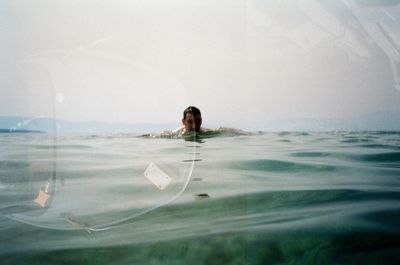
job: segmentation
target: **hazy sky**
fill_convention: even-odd
[[[283,118],[348,117],[379,111],[400,111],[400,73],[393,69],[400,69],[400,5],[362,6],[363,1],[344,0],[340,1],[286,0],[275,1],[187,0],[163,1],[8,1],[2,0],[0,6],[0,116],[51,116],[71,120],[95,120],[119,122],[173,122],[179,120],[183,109],[188,105],[196,105],[202,110],[205,121],[218,121],[227,124],[243,124]]]

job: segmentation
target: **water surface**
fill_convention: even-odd
[[[53,142],[51,137],[46,140],[33,141],[29,134],[20,135],[14,134],[0,135],[1,149],[0,172],[0,211],[0,258],[3,264],[272,264],[398,264],[400,209],[400,132],[282,132],[232,137],[216,137],[204,139],[202,143],[186,142],[181,139],[147,139],[131,135],[63,136]],[[92,214],[84,220],[105,223],[129,216],[142,203],[156,202],[153,191],[148,192],[130,185],[135,174],[140,175],[143,166],[152,160],[170,169],[169,175],[187,168],[188,160],[195,158],[193,174],[181,176],[190,177],[189,184],[182,194],[173,202],[99,232],[91,232],[67,222],[64,207],[70,207],[69,211]],[[26,214],[29,204],[31,208],[31,191],[42,187],[54,174],[58,180],[63,179],[66,186],[73,184],[83,189],[64,189],[60,205],[50,204],[58,209],[57,215],[46,224],[40,220],[41,212],[36,216],[30,216],[30,225],[10,218],[15,213]],[[79,195],[79,203],[68,205],[68,201],[75,201]],[[57,188],[52,196],[57,197]]]

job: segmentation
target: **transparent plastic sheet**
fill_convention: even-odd
[[[74,130],[68,131],[68,124],[58,117],[64,117],[71,107],[76,106],[83,115],[98,111],[103,113],[114,112],[126,114],[130,100],[125,96],[131,93],[146,103],[137,108],[140,113],[158,107],[153,95],[158,95],[165,100],[166,88],[179,86],[172,79],[146,66],[134,64],[116,55],[79,49],[75,51],[49,51],[30,56],[20,64],[22,71],[30,76],[21,76],[24,81],[20,100],[25,106],[23,112],[27,117],[10,120],[9,133],[1,135],[1,180],[4,184],[6,191],[1,197],[9,203],[9,207],[2,209],[2,213],[17,221],[40,227],[63,230],[84,229],[91,231],[105,230],[122,223],[129,222],[137,217],[167,204],[179,197],[186,189],[193,171],[198,143],[181,139],[168,139],[146,138],[130,133],[118,133],[118,127],[114,130],[105,130],[105,123],[92,123],[86,127],[79,123],[74,125]],[[100,110],[92,110],[91,101],[105,99],[109,102]],[[38,104],[43,109],[43,117],[34,117],[29,113],[37,113]],[[116,86],[115,93],[105,87]],[[100,79],[104,86],[95,88]],[[80,90],[72,89],[80,86]]]
[[[14,88],[18,93],[18,98],[9,98],[7,101],[27,117],[9,118],[7,132],[0,134],[1,139],[0,150],[0,178],[3,188],[0,196],[4,206],[1,210],[1,214],[7,214],[11,217],[25,213],[27,219],[39,217],[47,211],[45,205],[51,204],[53,198],[56,179],[56,130],[54,121],[51,117],[54,113],[53,90],[51,79],[46,71],[39,65],[23,62],[14,69],[15,75],[10,77],[16,79]],[[34,97],[40,98],[47,104],[41,104],[30,99]],[[40,127],[45,128],[52,133],[45,134],[36,129]],[[32,113],[40,113],[48,118],[34,117]],[[2,96],[7,97],[7,92]]]

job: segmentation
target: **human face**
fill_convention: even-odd
[[[187,113],[185,118],[181,120],[183,121],[182,122],[185,127],[186,131],[193,131],[193,129],[197,132],[199,132],[201,127],[202,121],[202,119],[201,114],[200,114],[193,116],[193,114],[191,113]]]

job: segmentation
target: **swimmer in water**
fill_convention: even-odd
[[[175,130],[171,131],[164,131],[160,133],[156,134],[150,134],[142,135],[143,137],[160,138],[182,138],[189,141],[201,141],[201,139],[213,137],[222,135],[231,136],[249,135],[253,135],[252,133],[246,132],[239,129],[230,128],[224,127],[220,127],[216,129],[209,129],[201,127],[202,123],[202,116],[200,111],[197,107],[189,106],[183,112],[183,117],[181,121],[183,126]]]
[[[202,123],[202,118],[201,113],[199,109],[193,106],[189,106],[184,110],[183,115],[182,121],[183,127],[177,129],[173,132],[182,136],[189,135],[195,133],[196,137],[206,138],[224,134],[227,135],[237,136],[242,135],[252,135],[252,133],[246,132],[242,130],[238,129],[224,127],[220,127],[216,129],[209,129],[201,127]]]
[[[181,121],[183,126],[180,127],[172,131],[164,131],[160,133],[152,134],[148,134],[142,135],[143,137],[158,138],[183,138],[186,140],[193,140],[192,137],[197,138],[197,134],[201,132],[209,130],[201,128],[202,122],[202,118],[200,110],[196,107],[192,106],[188,106],[183,112],[183,117]]]
[[[202,119],[201,113],[199,109],[193,106],[189,106],[184,110],[183,115],[182,121],[183,127],[179,128],[173,132],[182,135],[192,132],[200,133],[201,129]]]

